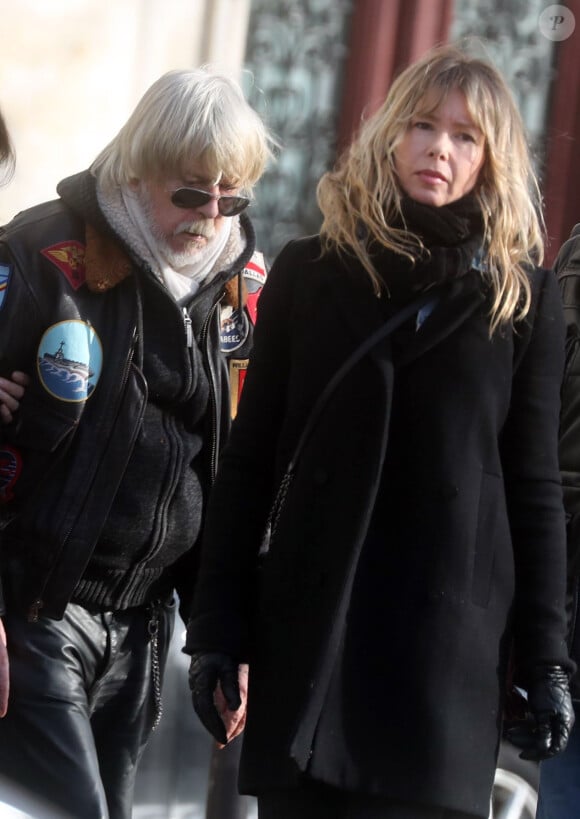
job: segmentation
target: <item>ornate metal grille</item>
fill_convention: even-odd
[[[251,216],[257,230],[259,246],[270,260],[290,238],[318,231],[322,217],[316,203],[315,190],[318,179],[334,163],[336,146],[336,121],[339,106],[349,20],[353,0],[279,0],[275,5],[269,0],[252,0],[243,84],[249,101],[262,115],[283,146],[277,162],[268,169],[256,189],[256,202],[252,205]]]
[[[544,140],[551,82],[554,75],[553,58],[553,42],[542,34],[538,21],[540,15],[546,7],[546,0],[478,0],[477,5],[468,0],[455,0],[455,15],[450,34],[451,40],[470,42],[499,68],[514,94],[528,132],[538,172],[541,173],[544,151]]]

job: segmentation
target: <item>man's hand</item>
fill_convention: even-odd
[[[20,371],[14,371],[11,375],[10,379],[0,377],[0,423],[4,424],[8,424],[12,422],[14,417],[14,413],[18,410],[20,401],[24,395],[25,389],[30,382],[29,376]]]
[[[6,645],[6,635],[2,619],[0,617],[0,717],[4,717],[7,714],[9,690],[9,667],[7,650]]]
[[[238,662],[229,656],[215,652],[200,652],[192,655],[189,672],[189,684],[192,695],[193,707],[202,723],[220,745],[224,745],[240,733],[245,723],[245,702],[247,687],[247,666],[239,666]]]
[[[530,682],[528,692],[528,719],[521,724],[508,730],[507,737],[513,744],[522,749],[521,758],[539,761],[549,758],[565,750],[574,722],[574,712],[568,684],[568,674],[559,666],[545,666],[537,669]]]

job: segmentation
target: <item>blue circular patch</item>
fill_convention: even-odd
[[[85,401],[92,393],[99,379],[102,368],[102,345],[92,326],[87,322],[79,320],[61,321],[50,327],[44,334],[39,345],[37,363],[39,376],[42,384],[51,395],[63,401],[79,403]]]

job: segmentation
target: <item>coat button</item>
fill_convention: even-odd
[[[325,485],[328,479],[327,471],[320,467],[314,470],[312,477],[313,483],[320,486]]]
[[[459,493],[459,489],[457,486],[449,484],[443,484],[439,486],[437,493],[440,498],[444,500],[449,500],[455,498]]]

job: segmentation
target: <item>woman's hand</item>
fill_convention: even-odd
[[[11,375],[10,379],[0,377],[0,423],[5,424],[11,423],[18,408],[26,388],[30,382],[28,375],[20,371],[14,371]]]
[[[552,757],[565,750],[574,722],[575,715],[569,689],[568,674],[559,666],[539,666],[532,675],[528,688],[528,718],[508,731],[507,737],[511,743],[522,749],[521,759],[540,761]]]

